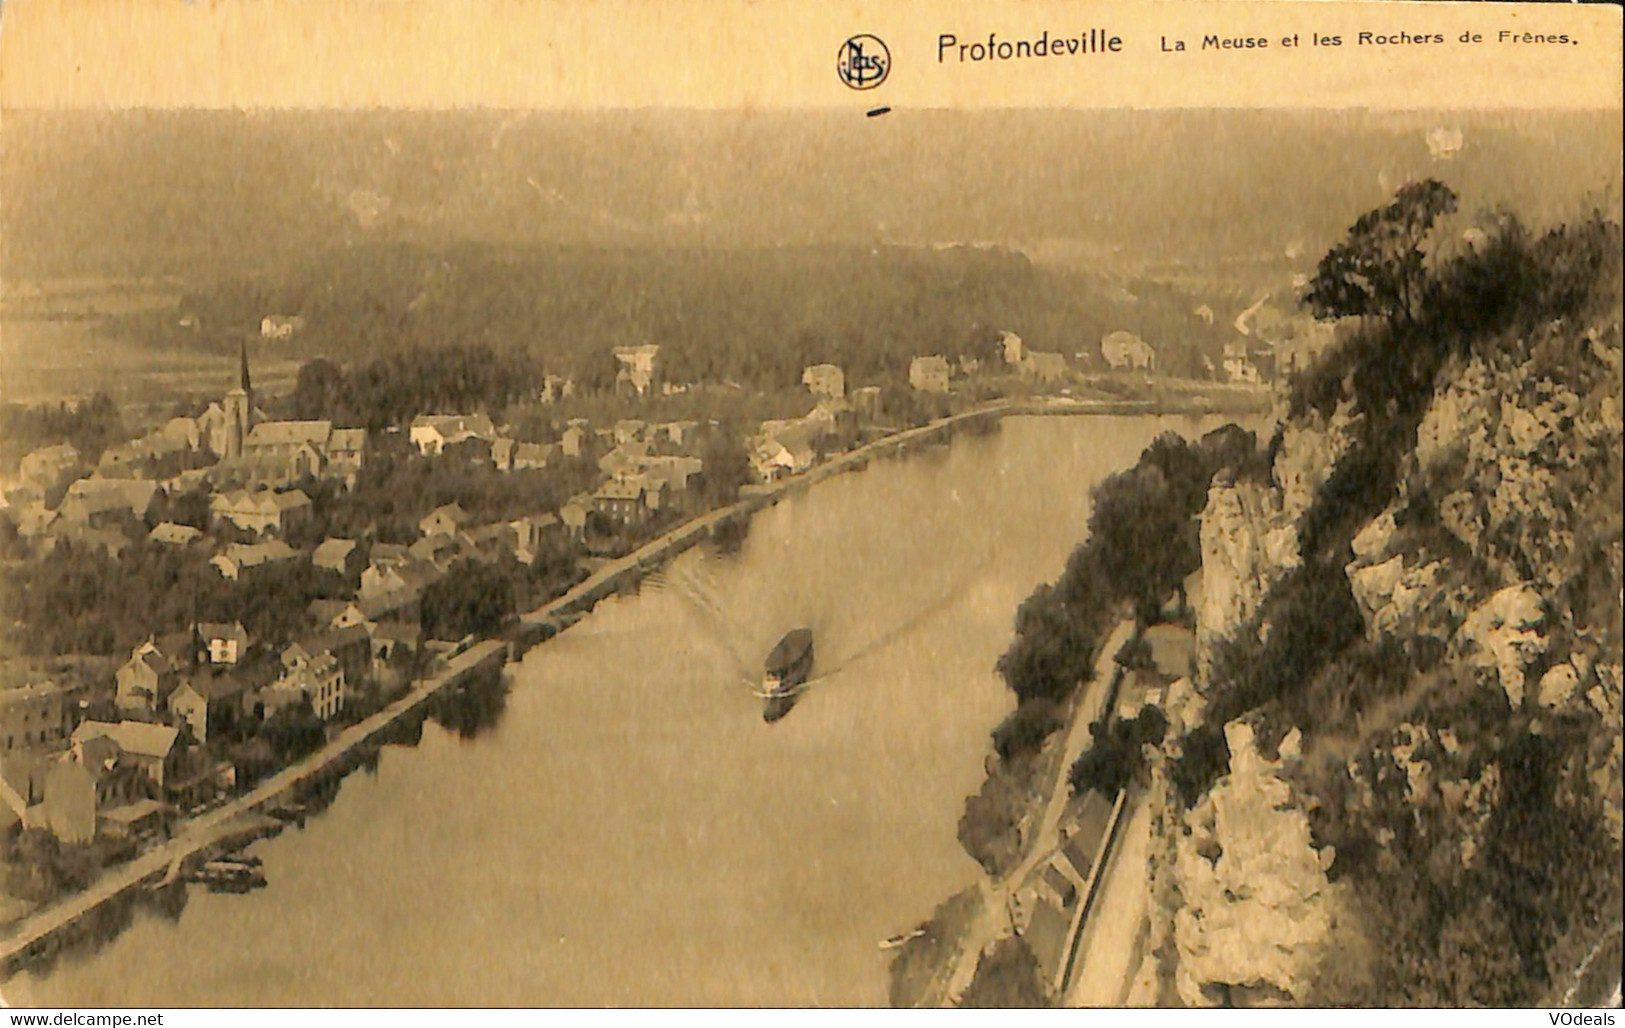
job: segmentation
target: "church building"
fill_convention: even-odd
[[[218,438],[220,458],[215,477],[218,485],[273,488],[289,487],[306,477],[340,479],[352,488],[366,461],[367,440],[364,428],[335,428],[328,419],[287,421],[261,420],[255,406],[245,345],[240,353],[240,378],[236,387],[227,392],[220,405],[211,405],[200,421],[213,446]]]

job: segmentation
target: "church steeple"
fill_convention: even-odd
[[[240,379],[238,387],[228,391],[224,401],[224,409],[227,419],[226,452],[224,456],[230,461],[242,457],[245,441],[252,427],[252,392],[245,342],[240,347]]]

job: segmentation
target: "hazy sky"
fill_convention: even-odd
[[[1620,105],[1621,10],[1615,6],[1310,2],[1069,3],[960,0],[919,4],[805,0],[576,0],[6,0],[0,22],[0,107],[647,107],[743,108],[912,106],[1171,107],[1606,108]],[[1092,29],[1123,39],[1121,54],[969,63],[939,59],[944,33],[961,41],[1076,36]],[[858,32],[877,34],[890,45],[894,71],[880,88],[859,92],[842,86],[834,68],[842,40]],[[1442,45],[1355,45],[1359,31],[1442,34]],[[1200,40],[1207,34],[1270,38],[1264,50],[1203,52]],[[1500,30],[1568,33],[1579,45],[1498,43]],[[1456,42],[1463,31],[1479,31],[1487,41],[1474,47]],[[1187,41],[1186,54],[1162,53],[1163,39]],[[1315,34],[1341,36],[1342,47],[1315,47]],[[1296,33],[1298,47],[1280,45]]]

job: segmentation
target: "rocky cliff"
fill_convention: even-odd
[[[1448,323],[1371,329],[1366,351],[1349,355],[1316,403],[1297,403],[1275,430],[1269,474],[1215,476],[1201,518],[1202,593],[1198,608],[1198,674],[1168,693],[1169,735],[1153,761],[1152,956],[1141,978],[1161,977],[1163,1000],[1185,1004],[1330,1002],[1444,1004],[1559,1002],[1585,955],[1619,926],[1621,818],[1622,380],[1618,262],[1599,259],[1584,269],[1584,294],[1527,298],[1491,331]],[[1375,384],[1404,360],[1424,370],[1412,394]],[[1438,345],[1432,364],[1395,355],[1395,348]],[[1553,258],[1548,239],[1532,245],[1531,267]]]

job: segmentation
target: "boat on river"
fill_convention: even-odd
[[[813,636],[810,629],[800,628],[788,632],[769,653],[765,661],[762,694],[764,698],[764,720],[771,724],[784,717],[794,705],[805,685],[813,665]]]
[[[219,859],[206,862],[192,876],[193,880],[205,885],[210,892],[242,893],[266,886],[267,882],[259,860],[252,858]]]

